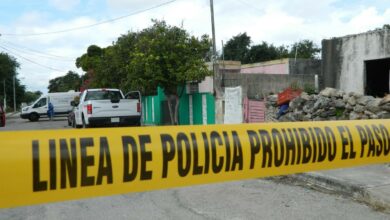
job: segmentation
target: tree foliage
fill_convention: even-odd
[[[6,96],[7,106],[13,107],[14,101],[14,90],[13,92],[14,84],[14,79],[15,81],[16,104],[18,106],[19,106],[25,93],[25,86],[21,84],[20,80],[18,78],[18,73],[17,71],[20,65],[15,58],[11,56],[6,53],[0,53],[0,94],[1,104]],[[5,89],[5,94],[3,93]]]
[[[229,60],[238,60],[244,62],[242,63],[246,63],[246,60],[248,56],[248,54],[250,50],[251,38],[245,33],[241,33],[235,36],[233,36],[229,41],[228,40],[224,46],[224,59]]]
[[[313,59],[316,58],[321,51],[321,50],[313,41],[309,40],[303,40],[293,44],[291,47],[290,54],[289,58],[294,58],[295,56],[296,55],[298,59],[299,58]]]
[[[92,45],[87,48],[87,53],[76,59],[76,67],[81,68],[82,68],[82,70],[87,72],[95,68],[98,64],[101,58],[103,51],[101,48],[95,45]]]
[[[135,46],[136,33],[130,32],[128,34],[120,36],[114,44],[105,48],[101,48],[95,45],[88,46],[87,52],[76,59],[76,66],[83,69],[86,73],[83,87],[110,87],[121,88],[128,91],[132,84],[128,77],[128,67],[131,61],[132,54]]]
[[[173,124],[177,124],[178,120],[177,115],[179,100],[178,86],[184,86],[187,82],[200,81],[212,73],[208,70],[204,60],[210,48],[210,41],[207,35],[198,38],[191,36],[184,30],[178,27],[168,25],[163,21],[154,21],[154,25],[140,32],[138,38],[129,70],[133,81],[136,85],[141,85],[145,88],[152,89],[158,86],[162,87],[167,95],[168,101],[168,105],[171,115],[171,120]],[[172,106],[174,100],[176,105]]]
[[[272,44],[268,44],[268,43],[263,41],[262,43],[257,45],[253,45],[250,49],[247,55],[244,60],[244,63],[253,63],[267,61],[271,60],[284,58],[288,56],[288,49],[284,46],[277,47]]]
[[[167,94],[177,95],[177,87],[185,84],[190,81],[201,81],[207,76],[211,74],[204,62],[204,59],[210,47],[210,42],[207,36],[203,36],[199,39],[189,35],[186,31],[178,27],[170,26],[162,21],[155,21],[153,26],[140,32],[129,69],[134,80],[138,81],[136,84],[147,86],[152,83],[153,87],[161,86]]]
[[[37,91],[31,92],[33,91],[27,91],[24,96],[22,100],[22,102],[29,103],[31,103],[39,98],[42,94],[42,92],[41,91]]]
[[[87,52],[76,59],[76,66],[81,68],[88,73],[91,78],[91,87],[112,87],[119,88],[125,91],[134,90],[139,90],[145,95],[154,94],[159,86],[163,88],[168,97],[172,123],[177,124],[177,110],[179,102],[179,98],[178,87],[183,86],[188,82],[200,81],[212,73],[206,68],[205,61],[210,51],[211,42],[207,34],[199,38],[189,35],[184,29],[174,26],[167,25],[166,22],[154,20],[152,26],[138,32],[129,32],[125,35],[120,36],[114,44],[105,48],[100,48],[94,44],[87,48]],[[176,100],[176,105],[172,107],[173,100]]]
[[[241,33],[229,39],[224,47],[224,60],[234,60],[241,61],[243,64],[260,62],[272,60],[276,59],[289,58],[295,58],[295,54],[299,58],[316,58],[321,50],[313,41],[309,40],[303,40],[288,46],[283,45],[279,46],[275,46],[264,41],[259,44],[255,44],[251,45],[251,38],[245,33],[241,34]]]
[[[66,75],[54,78],[49,81],[48,91],[51,92],[66,92],[70,90],[74,90],[77,91],[80,89],[81,83],[81,77],[76,73],[72,71],[69,71]]]

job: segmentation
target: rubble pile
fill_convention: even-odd
[[[317,121],[338,120],[380,119],[390,118],[390,95],[383,98],[377,98],[370,96],[366,96],[352,92],[348,94],[342,91],[332,88],[326,88],[318,94],[309,95],[304,92],[298,97],[294,99],[289,103],[289,107],[286,114],[280,117],[279,120],[276,119],[277,113],[279,109],[277,105],[277,95],[271,95],[267,97],[267,104],[266,121]]]

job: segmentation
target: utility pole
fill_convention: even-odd
[[[5,77],[3,80],[3,90],[4,98],[3,103],[4,111],[6,111],[6,106],[7,108],[6,103],[6,94],[5,81]],[[2,36],[0,32],[0,38]]]
[[[214,89],[215,93],[215,112],[216,116],[215,121],[216,119],[216,124],[222,124],[223,122],[222,98],[221,79],[217,62],[216,43],[215,31],[214,12],[213,0],[210,0],[211,21],[212,29],[212,38],[213,50],[212,54],[213,70],[214,75],[213,80]]]
[[[14,98],[13,96],[14,100],[13,99],[14,102],[14,112],[16,112],[16,95],[15,80],[16,76],[14,74],[13,81],[13,94]]]
[[[6,111],[6,106],[7,108],[6,103],[6,91],[5,84],[6,86],[5,82],[5,78],[3,81],[3,88],[4,100],[4,104],[3,108],[4,106],[4,111]]]
[[[212,59],[213,59],[213,63],[215,63],[216,55],[216,42],[215,31],[214,14],[213,0],[210,0],[211,19],[212,31],[213,50]]]
[[[225,41],[221,40],[222,50],[222,60],[223,64],[222,62],[223,66],[223,72],[225,69],[225,62],[224,64],[225,59],[224,54],[224,42]]]

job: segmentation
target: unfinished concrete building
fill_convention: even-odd
[[[354,92],[381,97],[389,93],[390,88],[389,74],[390,76],[390,29],[384,28],[364,33],[326,40],[322,40],[322,87],[333,87],[348,92]]]

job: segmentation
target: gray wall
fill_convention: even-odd
[[[306,84],[314,87],[314,80],[315,76],[306,74],[292,74],[288,75],[282,74],[246,74],[228,73],[224,73],[222,82],[224,87],[231,87],[242,86],[243,90],[243,97],[247,96],[252,99],[259,99],[272,93],[278,93],[289,87],[293,83],[298,84],[300,88],[304,88]]]
[[[322,87],[333,87],[348,92],[353,92],[364,93],[365,81],[365,66],[364,61],[377,59],[388,58],[390,57],[390,29],[380,30],[378,30],[365,33],[327,40],[322,40],[322,70],[323,74]]]
[[[309,74],[316,75],[314,74],[320,75],[321,73],[321,60],[309,59],[297,59],[295,62],[295,59],[289,59],[289,74]]]

